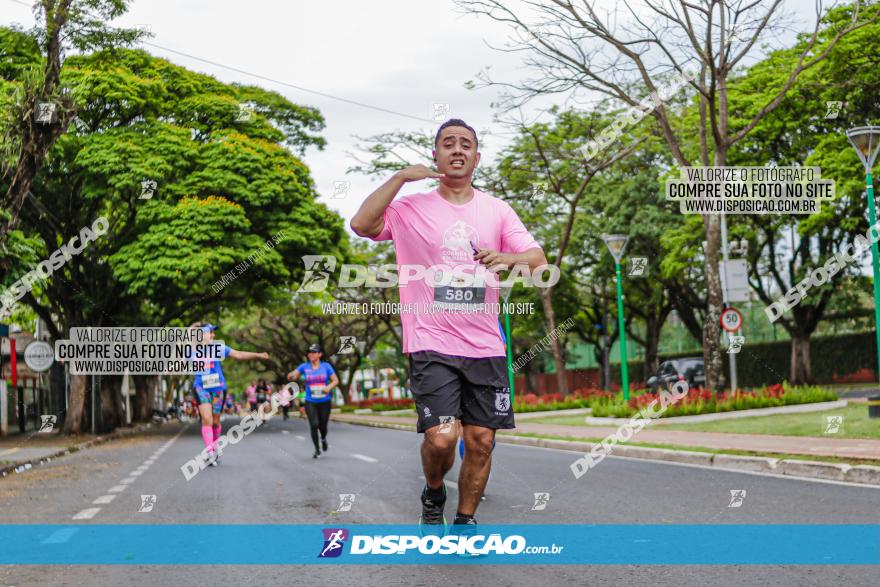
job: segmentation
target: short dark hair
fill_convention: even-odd
[[[434,145],[437,145],[442,130],[448,127],[462,127],[468,129],[474,136],[475,146],[478,147],[479,145],[476,131],[464,121],[460,119],[453,118],[446,121],[439,127],[435,136],[435,140]]]

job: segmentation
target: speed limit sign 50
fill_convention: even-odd
[[[731,333],[740,330],[743,324],[743,317],[740,311],[733,307],[729,307],[724,310],[721,315],[721,325],[724,330]]]

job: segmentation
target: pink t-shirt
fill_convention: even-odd
[[[428,268],[444,266],[469,272],[481,271],[479,262],[473,260],[473,246],[508,253],[518,253],[540,247],[522,223],[514,210],[505,202],[475,189],[471,201],[463,205],[455,205],[447,201],[435,190],[429,193],[409,195],[393,201],[384,213],[384,229],[373,240],[394,240],[398,270],[404,352],[433,351],[449,355],[476,358],[505,356],[504,345],[500,335],[497,306],[499,295],[498,289],[487,284],[481,293],[478,288],[444,287]],[[405,278],[401,265],[414,265],[427,269],[425,278]],[[471,310],[451,309],[436,311],[438,302],[446,309],[462,299],[483,301],[481,309],[475,310],[476,305],[456,304]]]
[[[256,386],[247,386],[246,393],[247,399],[250,404],[256,402]]]

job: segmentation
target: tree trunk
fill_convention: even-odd
[[[707,390],[722,391],[725,381],[722,358],[720,318],[723,302],[719,263],[719,257],[721,242],[721,215],[711,214],[703,217],[706,238],[705,267],[707,294],[707,306],[703,328],[703,350]],[[721,168],[726,165],[726,152],[723,146],[716,145],[714,165]],[[723,119],[720,123],[722,132],[726,134],[726,99],[723,99],[721,105]]]
[[[135,375],[131,377],[135,387],[135,393],[132,404],[132,421],[148,421],[151,415],[149,397],[149,387],[148,376],[140,375]]]
[[[705,266],[707,286],[707,311],[703,326],[703,352],[706,374],[706,385],[709,390],[718,391],[722,390],[724,385],[724,375],[720,342],[721,334],[720,317],[722,305],[722,294],[718,261],[720,245],[720,215],[708,215],[704,219],[707,241]]]
[[[106,375],[101,377],[101,415],[100,428],[103,433],[111,432],[124,423],[124,409],[122,405],[121,391],[121,376]]]
[[[545,324],[550,338],[550,342],[556,371],[557,387],[557,392],[567,396],[568,390],[565,369],[565,360],[563,350],[558,337],[554,335],[556,331],[555,316],[552,305],[552,288],[540,289],[540,295],[545,316]]]
[[[599,366],[599,377],[598,388],[606,390],[610,390],[611,382],[611,368],[609,350],[610,352],[610,337],[604,334],[594,346],[594,356]]]
[[[87,375],[71,375],[69,405],[64,427],[65,434],[80,434],[82,431],[84,416],[85,397],[87,382]]]
[[[658,322],[653,320],[646,321],[645,346],[645,355],[643,380],[645,380],[659,369],[659,344],[662,326],[658,326]]]
[[[63,427],[66,419],[65,398],[65,371],[63,363],[56,362],[51,366],[49,374],[51,399],[51,412],[57,415],[59,428]]]
[[[796,384],[810,384],[814,383],[811,371],[810,352],[810,335],[799,334],[791,337],[790,373],[791,383]]]
[[[351,402],[350,394],[351,382],[353,378],[354,374],[349,372],[347,379],[347,381],[343,382],[341,381],[338,387],[339,391],[342,396],[344,404],[348,406]]]
[[[58,92],[61,68],[62,48],[61,37],[68,18],[69,1],[58,5],[46,7],[46,38],[41,40],[46,48],[42,82],[33,95],[28,95],[25,100],[25,116],[19,120],[16,131],[21,135],[21,150],[16,155],[17,161],[14,174],[4,197],[3,205],[11,212],[11,218],[7,224],[0,223],[0,243],[4,242],[8,232],[16,227],[23,204],[29,194],[33,180],[59,136],[65,132],[75,113],[72,98]],[[57,120],[50,124],[36,123],[33,116],[39,102],[44,100],[55,102],[57,106]]]

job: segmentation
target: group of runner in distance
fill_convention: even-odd
[[[503,333],[499,328],[498,313],[468,311],[468,304],[446,302],[463,300],[492,308],[499,300],[499,290],[484,284],[448,282],[442,286],[427,278],[399,287],[400,303],[418,307],[447,305],[446,312],[401,314],[404,352],[409,356],[410,388],[418,414],[417,431],[423,435],[420,457],[426,483],[421,492],[421,514],[418,520],[424,534],[446,531],[445,503],[448,496],[444,478],[453,465],[460,436],[464,447],[458,482],[458,501],[453,520],[453,532],[465,534],[476,533],[476,511],[488,479],[496,430],[515,428]],[[532,270],[547,263],[543,250],[507,203],[472,187],[473,173],[480,160],[476,131],[460,119],[451,119],[442,124],[436,133],[433,153],[435,166],[415,165],[402,169],[367,197],[349,224],[358,236],[378,241],[393,240],[398,265],[466,267],[499,271],[521,264]],[[320,345],[308,348],[308,360],[288,374],[289,381],[301,381],[315,458],[328,449],[327,430],[333,391],[340,383],[331,365],[323,361]],[[226,385],[220,361],[212,363],[206,371],[197,375],[194,383],[202,424],[201,433],[213,465],[217,460],[216,449]],[[437,180],[439,185],[431,191],[395,198],[405,184],[427,179]],[[224,347],[224,358],[243,360],[267,359],[269,354],[239,351]],[[210,324],[198,325],[211,340],[216,327]]]

